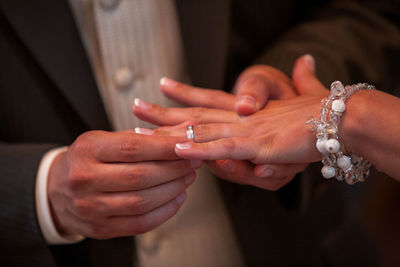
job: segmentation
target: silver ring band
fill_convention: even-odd
[[[189,140],[194,140],[194,127],[193,125],[189,125],[187,126],[186,135]]]

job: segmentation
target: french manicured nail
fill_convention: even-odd
[[[258,170],[256,175],[259,177],[270,177],[272,176],[274,172],[273,169],[272,169],[268,166],[260,166]]]
[[[309,54],[305,54],[307,55],[304,55],[304,60],[308,68],[313,72],[315,72],[315,60],[313,56]]]
[[[188,186],[192,184],[194,182],[195,178],[195,174],[193,173],[190,174],[184,177],[184,182],[186,186]]]
[[[190,160],[190,164],[191,168],[196,169],[200,167],[201,167],[202,163],[203,163],[202,160]]]
[[[150,108],[151,106],[150,104],[138,98],[135,98],[134,100],[134,104],[135,106],[146,110]]]
[[[176,148],[180,150],[183,150],[188,149],[192,147],[192,143],[191,142],[188,142],[184,143],[176,144]]]
[[[236,170],[236,164],[231,160],[221,160],[217,162],[219,163],[218,164],[221,169],[227,172],[232,173]]]
[[[254,109],[256,108],[257,102],[255,98],[249,95],[239,95],[237,99],[237,105],[242,105],[250,107]]]
[[[186,192],[184,192],[182,193],[176,197],[176,200],[180,206],[185,200],[186,198]]]
[[[134,130],[135,130],[135,133],[145,135],[152,135],[154,132],[154,130],[143,128],[136,127]]]
[[[178,83],[175,81],[166,77],[162,77],[160,80],[160,85],[162,86],[169,87],[173,87],[177,85]]]

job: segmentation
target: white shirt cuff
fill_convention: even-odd
[[[80,235],[75,235],[61,236],[58,232],[56,228],[52,218],[48,200],[47,195],[47,183],[49,171],[53,161],[59,154],[67,150],[67,147],[59,147],[61,148],[56,148],[49,151],[44,155],[40,163],[36,179],[36,207],[37,215],[41,231],[47,243],[51,245],[60,244],[69,244],[76,243],[84,239],[84,237]]]

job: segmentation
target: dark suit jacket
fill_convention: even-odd
[[[37,168],[43,154],[52,147],[69,144],[80,134],[89,130],[110,128],[88,59],[81,42],[70,10],[66,1],[42,0],[38,1],[0,0],[0,233],[0,266],[131,266],[134,248],[132,237],[101,241],[88,239],[76,245],[60,246],[47,246],[40,231],[35,212],[34,187]],[[275,66],[290,74],[295,57],[307,53],[313,54],[317,60],[318,75],[326,85],[337,78],[346,83],[368,81],[383,89],[393,89],[399,86],[398,72],[400,59],[400,47],[398,23],[399,6],[386,1],[334,1],[265,1],[261,0],[229,1],[176,0],[188,67],[193,84],[208,87],[229,89],[238,73],[254,61]],[[221,187],[247,264],[251,266],[307,264],[320,265],[331,260],[324,247],[325,237],[343,225],[343,210],[333,205],[329,198],[339,196],[333,193],[321,201],[321,205],[300,205],[298,178],[283,190],[273,193],[255,188],[221,182]],[[345,197],[342,193],[339,197],[344,202]]]

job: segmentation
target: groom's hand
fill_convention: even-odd
[[[183,138],[173,137],[150,137],[136,134],[132,131],[114,132],[92,131],[83,134],[68,148],[67,152],[59,155],[54,161],[50,170],[48,185],[48,197],[52,211],[53,218],[58,229],[61,234],[79,234],[90,238],[102,239],[139,234],[153,229],[167,220],[176,213],[186,197],[185,190],[195,179],[194,170],[202,165],[200,161],[178,159],[174,151],[175,144]]]
[[[290,79],[283,73],[277,69],[270,66],[262,65],[254,65],[243,71],[238,78],[233,89],[233,94],[218,90],[207,89],[190,86],[164,77],[160,82],[160,88],[164,94],[178,102],[191,107],[199,107],[214,108],[232,111],[236,111],[240,115],[249,115],[263,108],[269,99],[286,99],[296,96],[296,91]],[[134,113],[140,116],[140,114]]]

